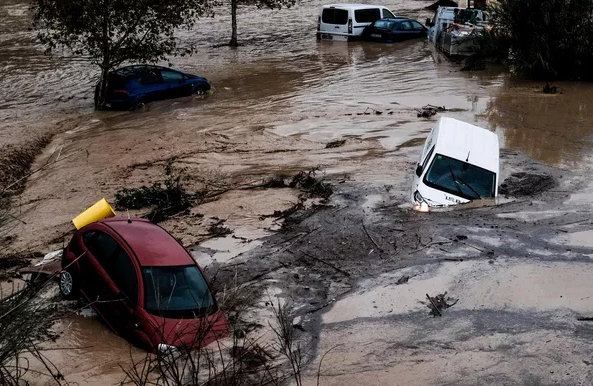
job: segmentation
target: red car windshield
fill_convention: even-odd
[[[170,318],[194,318],[206,316],[216,311],[216,304],[206,282],[204,277],[196,265],[191,266],[153,267],[142,267],[145,291],[145,310],[152,314]]]

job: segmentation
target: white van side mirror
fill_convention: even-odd
[[[415,172],[418,177],[420,177],[423,171],[422,165],[418,164]]]
[[[432,21],[429,17],[428,19],[427,17],[425,25],[428,27],[432,27],[433,25]]]

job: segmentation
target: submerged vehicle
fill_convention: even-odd
[[[366,27],[377,20],[384,18],[395,18],[395,14],[385,7],[380,5],[360,4],[330,4],[322,7],[318,20],[317,35],[318,40],[352,41],[358,40]]]
[[[72,299],[83,297],[111,329],[131,342],[150,351],[167,351],[200,347],[208,344],[228,332],[228,323],[210,290],[208,282],[200,268],[189,253],[177,240],[161,227],[146,220],[113,217],[89,224],[77,231],[63,253],[59,287],[63,296]]]
[[[401,41],[416,38],[425,37],[428,29],[416,20],[402,17],[391,18],[393,19],[386,18],[375,21],[365,28],[361,39],[387,43]]]
[[[495,198],[498,193],[499,169],[499,144],[498,137],[495,133],[480,127],[448,117],[442,117],[432,129],[426,141],[416,168],[413,183],[411,198],[416,210],[428,211],[430,207],[439,207],[465,203],[477,199]]]
[[[486,20],[487,14],[483,10],[474,8],[448,7],[439,6],[436,11],[432,19],[427,19],[426,24],[429,27],[428,32],[428,40],[435,45],[435,47],[450,56],[464,56],[474,54],[479,44],[478,39],[488,25]]]
[[[100,83],[95,86],[95,107],[102,109],[137,109],[150,102],[193,95],[201,95],[210,90],[211,86],[205,78],[177,71],[169,68],[149,65],[134,65],[120,68],[109,73],[107,84],[106,99],[103,104],[99,105],[99,95]]]

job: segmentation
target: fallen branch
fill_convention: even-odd
[[[373,243],[376,247],[378,249],[381,251],[382,250],[381,248],[375,241],[369,233],[364,223],[364,220],[361,221],[362,225],[364,231],[368,237]]]
[[[301,250],[302,253],[310,258],[315,260],[326,265],[343,274],[348,277],[352,276],[351,275],[350,273],[320,258],[314,256],[306,252],[302,251]],[[287,252],[294,253],[290,251],[289,251]]]
[[[431,297],[427,294],[426,295],[426,296],[430,302],[433,308],[433,309],[439,317],[443,315],[442,314],[435,303],[434,302]]]

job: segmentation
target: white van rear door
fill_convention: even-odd
[[[321,17],[320,30],[322,39],[331,39],[334,37],[332,35],[348,36],[348,10],[339,8],[330,7],[328,8],[323,8]]]

